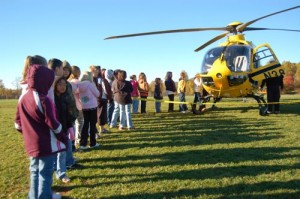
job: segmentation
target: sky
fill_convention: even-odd
[[[172,71],[176,82],[182,69],[186,71],[190,78],[200,71],[203,57],[206,51],[224,41],[224,38],[214,43],[197,53],[193,51],[205,42],[224,32],[221,31],[205,31],[201,32],[166,34],[110,40],[103,40],[107,37],[117,35],[164,30],[189,28],[224,27],[228,24],[235,21],[246,22],[277,11],[300,5],[300,1],[290,0],[254,0],[248,1],[242,0],[145,0],[15,0],[0,0],[0,7],[0,66],[1,70],[0,77],[6,88],[15,88],[15,82],[22,74],[22,69],[26,55],[41,55],[47,59],[56,58],[69,61],[70,65],[78,65],[82,71],[88,70],[89,66],[95,64],[107,69],[122,69],[126,71],[128,76],[142,72],[146,73],[149,83],[157,77],[164,78],[167,71]],[[245,31],[246,39],[257,45],[264,43],[270,44],[280,61],[300,62],[299,44],[300,33],[294,32],[272,31]],[[291,11],[279,14],[259,21],[251,25],[251,27],[283,28],[300,30],[300,8]]]

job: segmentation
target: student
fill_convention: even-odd
[[[179,101],[182,102],[186,102],[185,98],[186,86],[186,82],[187,76],[185,71],[182,71],[180,74],[180,78],[178,84],[178,91],[177,91],[179,94]],[[186,104],[184,103],[180,104],[179,105],[179,112],[186,113],[188,109]]]
[[[105,128],[105,124],[107,124],[107,103],[112,100],[112,92],[111,87],[109,83],[105,78],[105,71],[107,70],[101,70],[101,76],[98,76],[97,81],[97,86],[100,91],[100,95],[98,99],[98,110],[99,116],[98,121],[100,128],[100,132],[102,133],[106,133],[110,131]]]
[[[141,104],[141,113],[146,113],[146,104],[147,100],[146,102],[148,96],[149,86],[145,73],[141,72],[139,75],[138,84],[138,88],[140,95],[141,99],[142,97]]]
[[[172,78],[172,72],[168,71],[166,74],[165,79],[165,83],[166,93],[169,99],[169,101],[173,102],[174,100],[174,95],[176,92],[176,87],[175,83]],[[174,110],[174,103],[169,103],[168,108],[168,112],[173,112]]]
[[[202,91],[203,89],[202,85],[202,81],[201,77],[199,73],[197,73],[194,78],[194,82],[193,80],[194,86],[194,99],[193,103],[192,108],[193,113],[196,113],[197,111],[197,103],[199,103],[201,99],[202,95]],[[200,109],[200,105],[199,107],[199,111],[201,111]]]
[[[117,122],[120,116],[120,104],[116,101],[116,97],[113,93],[114,103],[114,109],[111,122],[110,124],[110,128],[114,128],[117,127]],[[113,87],[113,85],[116,84],[118,78],[118,74],[120,70],[121,69],[116,69],[114,72],[114,80],[112,84],[112,89]]]
[[[75,99],[76,105],[78,112],[78,116],[75,121],[75,144],[79,144],[79,141],[81,136],[81,132],[84,120],[83,118],[82,107],[79,95],[79,90],[78,92],[77,84],[81,81],[79,80],[81,73],[81,71],[79,67],[77,66],[72,66],[71,69],[72,69],[72,73],[69,78],[68,81],[71,83],[72,87],[73,94]]]
[[[63,76],[59,78],[55,82],[54,86],[54,90],[55,104],[57,112],[57,117],[62,125],[62,130],[66,133],[67,147],[67,151],[71,149],[72,151],[72,144],[69,139],[67,134],[69,129],[73,127],[73,122],[75,121],[76,117],[70,114],[68,110],[68,104],[67,81]],[[68,177],[66,173],[67,169],[67,152],[63,151],[65,152],[59,152],[57,158],[56,171],[56,175],[57,179],[59,179],[64,183],[68,183],[72,180]]]
[[[279,105],[280,97],[280,90],[284,89],[283,88],[283,76],[277,76],[279,77],[268,78],[263,80],[261,86],[260,85],[261,91],[266,84],[267,89],[267,93],[268,109],[267,113],[269,114],[273,113],[278,114],[280,113],[280,103]]]
[[[114,104],[113,95],[109,101],[108,99],[107,108],[107,123],[109,126],[112,120],[112,116],[114,109]],[[105,78],[108,82],[111,88],[112,85],[112,81],[113,83],[114,77],[113,70],[109,69],[105,71]]]
[[[49,70],[47,67],[39,65],[31,65],[28,70],[27,77],[28,91],[20,97],[17,107],[17,111],[16,115],[15,124],[16,129],[21,132],[24,138],[26,152],[30,158],[30,190],[28,196],[29,199],[42,198],[62,198],[58,193],[53,193],[51,189],[52,183],[53,166],[55,157],[57,152],[64,151],[66,148],[66,144],[65,135],[62,130],[62,125],[57,120],[55,114],[55,108],[52,100],[47,95],[49,90],[53,83],[55,77],[53,71]]]
[[[137,80],[136,79],[136,75],[131,75],[130,78],[130,82],[133,88],[133,90],[131,94],[132,100],[132,113],[136,114],[137,113],[138,113],[139,100],[137,98],[139,97],[138,84]]]
[[[81,132],[80,145],[78,149],[83,150],[87,149],[88,139],[89,136],[90,140],[90,147],[92,148],[101,146],[96,142],[95,132],[96,134],[97,112],[97,100],[100,94],[93,80],[93,76],[91,72],[85,71],[87,72],[84,72],[81,78],[81,82],[77,85],[79,90],[79,94],[82,106],[82,109],[84,118],[84,122],[83,127]]]
[[[71,75],[69,73],[66,75],[66,70],[63,69],[69,64],[69,63],[65,61],[63,62],[57,58],[53,58],[48,61],[48,68],[52,69],[54,71],[55,75],[55,79],[54,83],[58,79],[64,76],[64,75],[67,76]],[[74,116],[75,119],[78,115],[78,111],[76,107],[76,103],[73,95],[71,83],[67,82],[67,86],[66,90],[67,96],[67,109],[70,115]],[[72,143],[69,139],[67,140],[69,143],[67,149],[66,159],[68,166],[71,166],[75,164],[75,161],[73,157],[72,147]],[[54,102],[55,101],[54,92],[54,84],[49,90],[48,95],[53,101]],[[57,158],[58,162],[60,157]],[[60,155],[64,155],[62,154],[58,154],[58,156]]]
[[[163,86],[161,82],[161,79],[160,78],[156,78],[155,81],[154,99],[158,100],[162,100],[163,98],[162,89],[163,91]],[[161,103],[160,101],[156,101],[155,103],[155,107],[156,113],[160,113],[161,111]]]
[[[132,101],[131,97],[131,93],[133,90],[131,83],[128,81],[126,81],[126,71],[121,70],[120,72],[119,70],[117,77],[117,81],[114,81],[112,86],[112,90],[115,97],[116,102],[119,104],[120,108],[120,123],[119,130],[124,130],[125,126],[127,126],[128,130],[133,129],[133,125],[131,115],[131,105]]]

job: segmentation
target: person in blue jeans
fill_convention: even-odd
[[[114,81],[112,86],[112,90],[115,98],[115,101],[119,104],[120,110],[120,123],[119,130],[124,130],[124,129],[126,125],[129,130],[134,128],[133,126],[131,114],[131,109],[130,111],[132,101],[131,94],[133,90],[131,83],[128,81],[126,81],[126,71],[120,70],[117,75],[117,81]]]
[[[64,151],[66,148],[65,134],[62,130],[62,126],[60,122],[56,120],[54,103],[47,95],[49,90],[53,83],[54,79],[54,72],[47,68],[46,63],[42,65],[31,65],[28,70],[26,81],[28,85],[27,92],[20,96],[17,107],[17,111],[15,121],[15,128],[22,133],[24,140],[26,152],[30,159],[30,188],[28,196],[29,199],[44,198],[60,198],[61,196],[51,191],[54,159],[57,152]]]

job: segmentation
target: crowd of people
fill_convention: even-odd
[[[115,70],[102,68],[98,65],[92,65],[82,73],[79,67],[75,65],[71,66],[69,62],[54,58],[47,61],[43,56],[26,56],[20,85],[23,90],[19,99],[15,121],[15,128],[23,134],[27,154],[30,158],[30,187],[28,198],[61,198],[60,194],[51,191],[53,171],[56,177],[64,183],[69,183],[71,180],[67,174],[67,170],[80,166],[72,155],[75,150],[84,151],[88,148],[92,149],[100,146],[97,140],[101,134],[108,133],[112,128],[116,128],[120,131],[135,129],[131,115],[139,113],[143,114],[147,113],[147,103],[150,87],[145,73],[141,72],[138,77],[134,73],[130,77],[130,81],[127,80],[127,74],[125,70],[119,69]],[[161,105],[165,92],[168,98],[168,112],[174,112],[174,98],[177,93],[179,97],[179,111],[183,113],[189,112],[185,97],[188,76],[186,72],[182,70],[177,87],[174,81],[172,71],[167,71],[164,82],[160,77],[155,78],[153,97],[155,101],[155,113],[162,113]],[[203,88],[200,74],[196,74],[193,79],[194,99],[192,106],[192,111],[205,111],[205,105],[201,104],[201,98],[207,94]],[[261,89],[266,84],[268,88],[268,102],[279,101],[280,93],[278,87],[283,88],[282,78],[274,78],[262,82]],[[279,113],[279,104],[270,104],[267,113]],[[196,104],[200,104],[198,110]]]
[[[69,183],[71,180],[67,174],[67,170],[80,166],[72,155],[75,150],[85,151],[88,147],[92,149],[100,146],[96,139],[103,133],[108,133],[112,127],[122,131],[135,129],[131,114],[137,114],[140,106],[140,113],[144,115],[147,111],[147,99],[149,95],[149,84],[145,73],[141,72],[138,77],[134,74],[130,76],[130,81],[127,80],[127,74],[125,70],[104,69],[97,65],[92,65],[85,71],[81,72],[80,68],[75,65],[71,66],[69,62],[54,58],[47,61],[44,57],[37,55],[35,56],[27,56],[24,64],[21,83],[22,93],[19,99],[15,122],[15,128],[23,134],[26,152],[30,158],[30,187],[28,198],[61,198],[60,194],[52,192],[51,188],[53,171],[56,177],[64,183]],[[185,95],[187,74],[183,71],[180,78],[178,89],[172,78],[172,72],[167,72],[164,83],[158,76],[155,80],[155,88],[153,94],[155,100],[155,112],[160,114],[164,88],[169,99],[168,112],[174,112],[174,96],[178,91],[180,101],[185,103]],[[184,113],[188,110],[186,104],[179,104],[179,110]],[[196,85],[197,89],[196,101],[200,97],[201,83]]]

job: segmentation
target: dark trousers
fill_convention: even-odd
[[[98,106],[98,110],[100,115],[99,114],[99,118],[98,122],[100,126],[102,126],[106,124],[107,122],[107,104],[108,100],[106,99],[101,99],[101,101]]]
[[[174,111],[174,103],[169,103],[168,107],[168,111],[170,112]],[[168,94],[169,101],[174,101],[174,94],[170,94],[169,96]]]
[[[280,98],[280,88],[277,86],[273,86],[275,87],[268,87],[267,90],[267,99],[268,103],[279,102]],[[272,111],[271,112],[275,111],[279,111],[280,107],[279,103],[277,104],[268,104],[268,111]],[[274,107],[274,111],[273,109]]]
[[[142,100],[141,101],[141,113],[146,113],[146,102],[148,101]],[[143,96],[140,97],[143,99],[147,99],[147,97]]]
[[[80,142],[80,146],[86,146],[88,141],[88,137],[90,137],[90,146],[94,146],[96,143],[95,133],[96,133],[97,114],[97,108],[93,108],[95,109],[90,109],[82,110],[83,112],[84,119],[84,123],[82,128]]]

